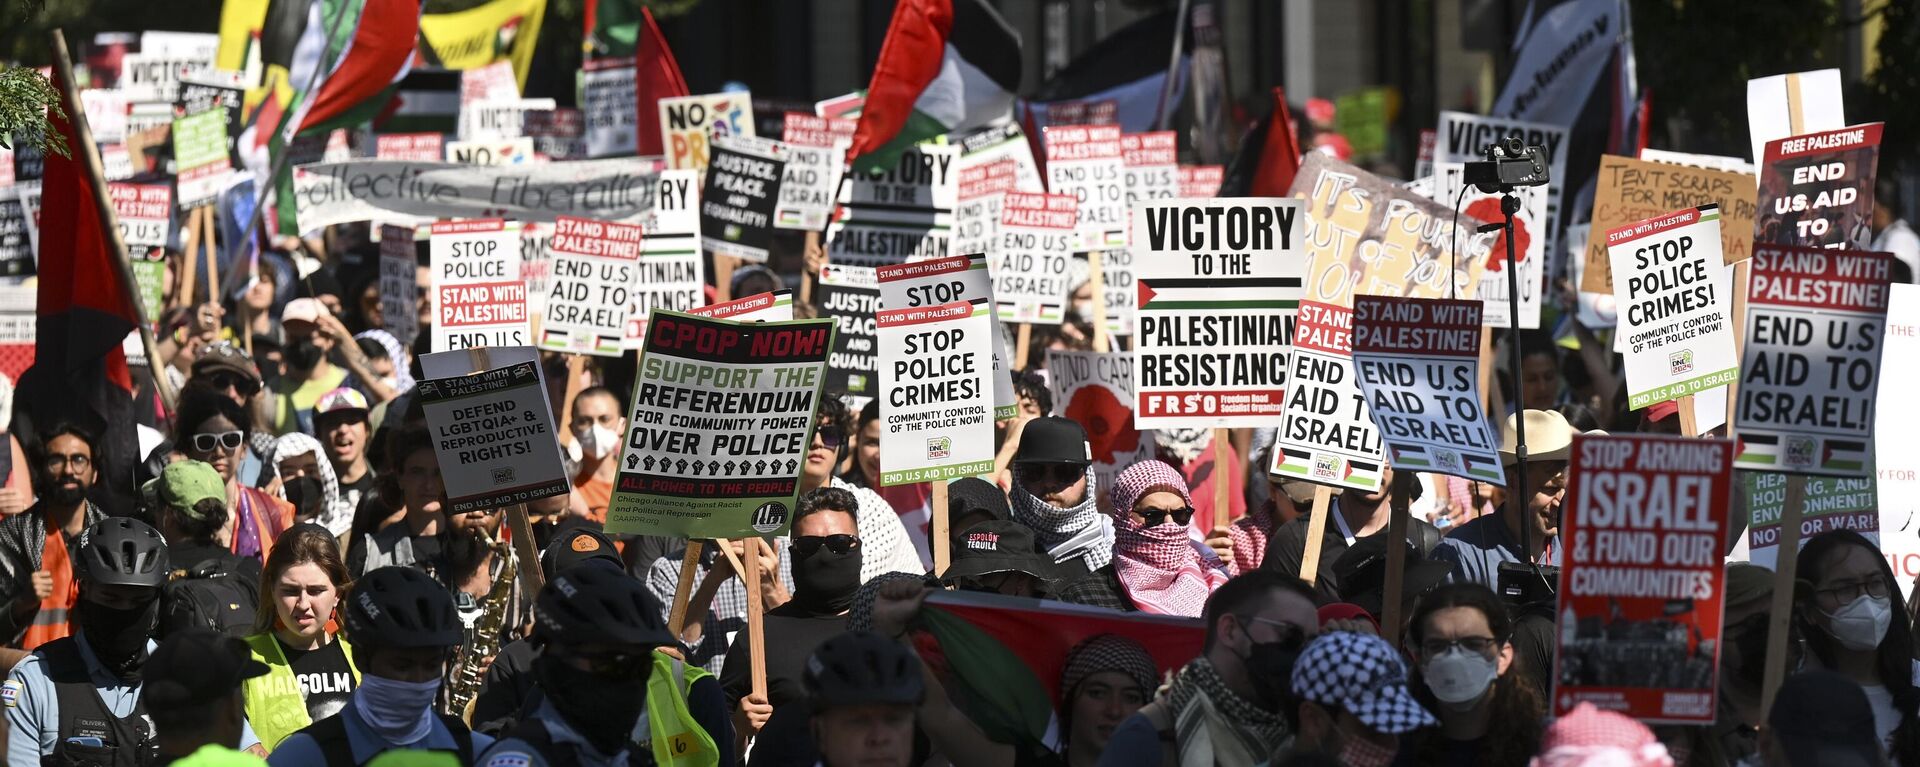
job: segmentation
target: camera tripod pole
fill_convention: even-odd
[[[1525,519],[1528,494],[1526,490],[1528,454],[1524,418],[1526,404],[1521,384],[1522,335],[1519,331],[1518,264],[1515,255],[1514,221],[1521,203],[1510,187],[1501,194],[1501,209],[1505,222],[1481,226],[1479,232],[1504,231],[1505,269],[1509,293],[1508,302],[1510,339],[1509,350],[1510,377],[1513,382],[1515,409],[1514,425],[1516,465],[1521,487],[1508,487],[1509,513],[1513,514],[1520,530],[1520,552],[1525,564],[1536,574],[1541,574],[1531,552],[1531,533],[1529,521]]]

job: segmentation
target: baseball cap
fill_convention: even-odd
[[[1019,447],[1013,459],[1014,464],[1070,464],[1084,467],[1091,463],[1091,450],[1085,429],[1077,422],[1061,416],[1046,416],[1033,419],[1025,425],[1021,434]]]
[[[196,377],[208,375],[217,371],[224,371],[239,374],[257,383],[260,379],[258,371],[252,359],[243,349],[230,343],[223,342],[203,347],[190,369],[191,374]]]
[[[186,706],[214,701],[237,690],[244,680],[267,674],[270,670],[266,664],[253,659],[249,647],[244,641],[210,629],[188,629],[173,633],[158,645],[145,666],[142,694],[144,703],[150,708],[158,706]]]
[[[541,557],[541,565],[549,581],[557,573],[590,560],[603,559],[624,567],[624,563],[613,542],[603,533],[590,527],[581,526],[568,528],[556,534],[547,546]]]
[[[218,472],[209,463],[188,459],[174,462],[166,466],[159,477],[155,479],[155,502],[196,519],[202,519],[194,507],[203,500],[218,499],[224,504],[227,498],[226,484]]]
[[[1728,565],[1724,602],[1729,607],[1751,603],[1771,596],[1773,588],[1773,572],[1764,567],[1746,562],[1736,562]]]
[[[364,416],[371,408],[364,394],[350,387],[339,387],[326,392],[317,400],[314,410],[316,416],[332,413],[357,410]]]
[[[1377,636],[1343,631],[1319,634],[1304,650],[1293,667],[1291,685],[1294,693],[1304,699],[1346,711],[1378,733],[1397,735],[1437,724],[1437,720],[1413,698],[1408,689],[1406,668],[1398,652],[1385,640]]]
[[[313,298],[297,298],[288,302],[282,312],[282,323],[301,321],[316,324],[319,318],[330,315],[329,311],[323,303]]]
[[[1880,757],[1880,741],[1872,708],[1861,686],[1840,674],[1829,671],[1811,671],[1791,676],[1781,685],[1767,719],[1775,739],[1786,753],[1791,765],[1820,765],[1824,767],[1867,767],[1886,763]]]
[[[956,537],[947,569],[939,576],[944,579],[966,578],[1005,572],[1022,572],[1044,580],[1052,580],[1056,572],[1051,558],[1040,554],[1036,547],[1031,528],[1017,521],[996,519],[975,524]]]

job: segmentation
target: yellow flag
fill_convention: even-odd
[[[220,37],[215,64],[216,69],[239,72],[247,70],[249,51],[258,47],[258,38],[268,10],[269,0],[225,0],[222,6],[219,30]]]
[[[456,71],[485,66],[501,59],[511,59],[518,85],[524,90],[527,76],[539,35],[547,0],[494,0],[488,3],[461,12],[423,15],[420,24],[423,41],[422,52],[426,64]]]

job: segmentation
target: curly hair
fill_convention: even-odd
[[[1491,767],[1524,766],[1536,754],[1542,736],[1546,705],[1540,691],[1511,665],[1507,672],[1498,676],[1492,686],[1488,729],[1477,763]],[[1407,626],[1408,638],[1416,654],[1428,631],[1428,620],[1441,610],[1457,608],[1471,609],[1483,615],[1493,636],[1504,645],[1510,641],[1513,631],[1513,619],[1500,597],[1484,585],[1470,582],[1458,582],[1440,586],[1423,597],[1415,607]],[[1417,756],[1414,763],[1443,763],[1448,745],[1444,736],[1435,731],[1426,733],[1418,743],[1412,745]],[[1409,686],[1418,701],[1431,711],[1445,711],[1421,674],[1414,674]]]

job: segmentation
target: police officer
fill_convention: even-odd
[[[662,622],[660,605],[639,581],[614,564],[593,558],[557,574],[536,597],[534,641],[540,647],[531,672],[544,695],[479,763],[485,767],[711,767],[734,764],[733,739],[722,692],[716,680],[703,669],[680,662],[656,648],[675,644]]]
[[[823,767],[845,767],[883,765],[906,767],[911,763],[914,748],[915,710],[925,698],[926,688],[919,660],[903,645],[871,632],[849,632],[829,639],[816,648],[803,676],[811,707],[810,732]]]
[[[344,632],[353,645],[354,662],[363,676],[349,701],[339,713],[314,723],[286,738],[267,760],[272,767],[347,767],[367,764],[383,751],[405,749],[451,752],[463,764],[472,764],[474,756],[493,744],[493,738],[470,731],[459,719],[437,714],[434,709],[446,664],[464,637],[451,596],[442,585],[418,569],[392,565],[369,571],[356,582],[344,607]]]

